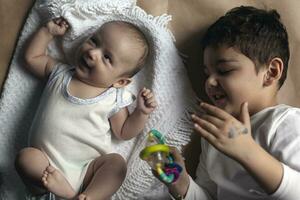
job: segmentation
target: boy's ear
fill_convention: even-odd
[[[283,69],[283,63],[281,59],[276,57],[271,60],[266,71],[265,76],[264,74],[263,86],[267,87],[275,83],[277,84],[278,81],[281,77]]]
[[[121,78],[116,82],[112,85],[112,86],[116,88],[121,88],[127,85],[132,82],[132,79],[130,78]]]

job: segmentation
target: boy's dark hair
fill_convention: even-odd
[[[288,36],[285,26],[280,21],[280,16],[275,9],[268,11],[248,6],[241,6],[232,9],[210,26],[207,31],[202,40],[203,50],[208,46],[212,46],[216,47],[222,45],[236,48],[253,61],[257,72],[259,71],[262,66],[269,63],[275,57],[282,59],[284,65],[282,75],[279,81],[279,89],[283,84],[287,75],[288,63],[290,55],[289,49]]]

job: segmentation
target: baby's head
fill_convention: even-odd
[[[206,72],[208,76],[206,83],[206,91],[209,97],[217,106],[222,107],[229,112],[237,114],[237,106],[245,101],[249,101],[249,109],[252,105],[252,114],[272,104],[277,91],[285,81],[288,67],[289,53],[288,35],[284,26],[280,21],[280,16],[275,10],[267,11],[251,7],[240,6],[231,10],[221,17],[213,24],[208,29],[202,40],[204,55],[204,63]]]
[[[135,26],[127,22],[113,21],[104,24],[87,40],[81,45],[76,54],[76,77],[88,84],[97,87],[105,88],[112,87],[121,87],[125,86],[131,82],[131,77],[135,75],[142,67],[145,64],[149,50],[147,41],[143,33]]]

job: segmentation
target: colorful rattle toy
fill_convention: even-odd
[[[154,129],[152,129],[148,134],[147,142],[147,146],[140,152],[140,158],[144,160],[149,164],[152,169],[156,171],[161,179],[162,180],[167,183],[171,183],[175,182],[178,178],[182,170],[181,166],[174,162],[172,156],[170,155],[170,151],[169,146],[165,144],[165,140],[162,134],[158,131]]]

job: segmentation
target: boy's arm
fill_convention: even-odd
[[[220,151],[240,163],[256,180],[269,195],[276,191],[280,184],[283,176],[283,169],[282,164],[267,152],[254,141],[251,134],[250,116],[249,115],[247,104],[245,103],[241,105],[240,121],[239,121],[229,114],[217,107],[207,104],[202,104],[202,108],[208,113],[199,117],[195,115],[191,116],[195,123],[195,130],[212,145]]]
[[[44,26],[39,29],[34,35],[27,48],[25,52],[25,59],[27,63],[26,67],[35,75],[38,77],[43,78],[47,77],[49,75],[56,63],[55,59],[54,59],[47,55],[46,51],[49,43],[55,36],[59,36],[64,35],[68,27],[67,22],[61,18],[59,18],[50,21]]]
[[[193,180],[189,175],[186,170],[184,160],[178,149],[174,147],[170,147],[170,153],[173,158],[175,163],[176,163],[182,167],[182,171],[179,175],[178,179],[173,183],[166,183],[162,181],[160,177],[156,171],[152,170],[154,176],[164,183],[168,188],[170,195],[173,200],[184,200],[182,199],[191,200],[213,200],[217,199],[217,190],[216,185],[209,177],[203,163],[201,161],[202,160],[200,157],[200,162],[197,168],[197,178],[199,178],[199,182]],[[203,157],[203,154],[200,155]]]
[[[138,135],[143,129],[148,119],[151,112],[155,109],[156,105],[156,101],[152,92],[148,89],[143,88],[139,93],[138,97],[137,98],[137,106],[133,113],[129,115],[127,108],[124,108],[110,118],[110,121],[113,133],[115,134],[117,138],[121,139],[126,140],[130,139]]]
[[[255,172],[254,177],[263,173],[269,173],[269,179],[274,179],[272,176],[276,177],[276,173],[280,172],[282,173],[280,181],[277,190],[269,196],[273,199],[283,200],[287,199],[292,200],[298,200],[300,196],[300,161],[300,153],[299,149],[300,143],[300,127],[299,123],[300,115],[299,108],[296,113],[295,110],[290,110],[282,122],[277,126],[276,131],[272,138],[272,142],[270,147],[268,150],[273,154],[271,154],[260,147],[261,153],[258,152],[258,157],[254,152],[250,155],[248,160],[244,159],[240,161],[244,166],[249,168],[248,171],[252,170]],[[268,158],[279,164],[281,169],[275,170],[273,165]],[[280,160],[279,160],[271,155],[277,155]],[[268,169],[272,167],[274,169]]]
[[[241,157],[238,159],[236,159],[250,174],[262,187],[266,192],[266,193],[271,194],[275,192],[278,188],[280,185],[281,181],[283,177],[283,165],[265,150],[262,147],[255,143],[252,143],[254,144],[247,146],[249,147],[249,151],[245,156]]]

